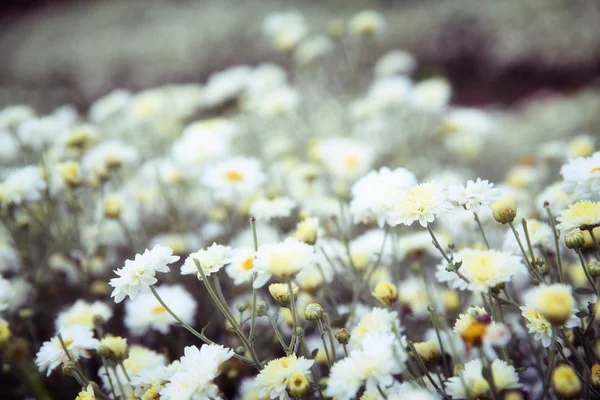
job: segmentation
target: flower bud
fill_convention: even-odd
[[[121,203],[120,199],[114,197],[105,199],[104,204],[104,216],[109,219],[119,219],[121,210]]]
[[[565,235],[565,243],[568,248],[573,249],[577,249],[583,247],[585,241],[585,237],[582,231],[578,228],[574,228]]]
[[[242,303],[238,303],[236,307],[238,311],[238,312],[242,313],[248,309],[250,307],[248,303],[246,302],[240,302]]]
[[[302,221],[298,223],[294,236],[298,240],[306,243],[310,245],[314,245],[316,243],[319,224],[318,218],[307,218]]]
[[[82,178],[79,163],[75,162],[66,162],[61,164],[59,168],[62,178],[65,182],[68,185],[72,188],[79,186],[82,182]]]
[[[349,341],[351,336],[348,331],[344,328],[341,328],[335,333],[335,337],[339,344],[344,344],[342,345],[348,344]]]
[[[592,366],[591,371],[591,383],[593,387],[599,388],[600,386],[600,364],[596,364]]]
[[[305,319],[308,321],[316,321],[321,319],[323,315],[324,310],[322,306],[320,304],[316,303],[311,303],[306,306],[304,313]]]
[[[239,355],[244,355],[246,352],[246,350],[244,346],[239,346],[235,348],[234,352]]]
[[[290,306],[290,296],[289,289],[287,284],[278,283],[274,283],[269,286],[269,291],[271,295],[278,305],[282,307],[286,307],[286,308]],[[292,282],[292,289],[294,297],[294,301],[297,296],[298,290],[298,286]]]
[[[287,389],[289,394],[294,397],[304,397],[308,392],[310,388],[309,382],[306,376],[302,373],[296,372],[290,378],[288,382]]]
[[[514,390],[506,393],[504,397],[504,400],[524,400],[522,393],[516,390]]]
[[[588,264],[588,270],[591,276],[594,277],[600,277],[600,260],[594,259],[595,260],[591,260]]]
[[[100,342],[97,351],[100,356],[108,359],[115,362],[120,362],[127,358],[129,353],[129,346],[128,348],[127,340],[119,336],[105,336]]]
[[[383,305],[388,307],[397,301],[398,297],[396,286],[389,282],[380,282],[376,287],[372,295],[379,300]]]
[[[105,321],[103,317],[99,315],[94,315],[93,318],[93,325],[96,326],[100,326],[104,325]]]
[[[420,342],[414,343],[415,350],[419,357],[425,362],[430,362],[435,360],[439,358],[441,354],[440,348],[435,340],[431,340],[424,342]]]
[[[514,199],[508,195],[504,195],[494,203],[491,207],[494,219],[498,222],[503,224],[512,223],[516,215],[516,204]]]
[[[62,368],[62,373],[68,376],[72,376],[75,370],[75,364],[71,361],[67,361],[63,363]]]
[[[555,368],[552,375],[552,381],[555,392],[559,396],[566,399],[571,399],[577,397],[581,391],[582,387],[581,381],[571,366],[566,364],[562,364]]]
[[[3,347],[10,340],[11,336],[11,332],[8,323],[0,320],[0,347]]]
[[[264,301],[262,300],[258,300],[256,303],[256,314],[258,317],[262,317],[266,315],[269,309],[269,308],[268,304]]]

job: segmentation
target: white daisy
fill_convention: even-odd
[[[451,204],[448,202],[445,187],[432,181],[415,186],[406,192],[387,214],[387,221],[390,225],[395,226],[401,224],[409,226],[417,220],[424,228],[429,223],[433,222],[436,216],[451,209]]]
[[[258,275],[254,282],[254,288],[261,287],[273,276],[279,280],[285,280],[293,277],[305,267],[314,261],[314,247],[293,238],[287,238],[285,241],[273,244],[268,244],[260,246],[256,255],[255,266]]]
[[[294,354],[289,356],[280,358],[270,361],[260,372],[254,381],[254,388],[258,391],[261,398],[265,398],[286,400],[290,399],[286,389],[291,376],[297,373],[308,374],[314,362],[313,360],[308,360],[303,357],[298,357]]]
[[[65,346],[71,357],[75,362],[81,358],[90,358],[89,350],[95,350],[99,342],[93,337],[94,333],[90,328],[79,325],[73,325],[59,330]],[[57,367],[70,359],[65,352],[58,336],[55,336],[48,341],[44,342],[42,346],[36,355],[35,362],[40,372],[47,370],[47,377]]]
[[[184,263],[181,267],[181,274],[184,275],[197,274],[199,279],[203,279],[194,260],[197,260],[202,268],[204,273],[207,277],[214,273],[218,272],[223,267],[231,262],[232,248],[228,246],[225,246],[214,243],[209,247],[190,254],[186,259]]]
[[[488,181],[477,178],[476,182],[469,180],[466,185],[467,186],[461,184],[448,186],[448,200],[457,207],[462,207],[467,210],[475,212],[478,212],[482,206],[491,206],[500,196],[499,190],[493,188],[494,184]]]

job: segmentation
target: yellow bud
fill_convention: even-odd
[[[82,180],[79,163],[75,162],[66,162],[61,164],[59,168],[63,179],[70,187],[76,187],[81,184]]]
[[[288,382],[287,388],[290,395],[296,397],[303,397],[308,393],[310,385],[308,379],[304,374],[296,372],[290,378]]]
[[[316,218],[307,218],[302,221],[298,223],[294,236],[298,240],[306,243],[312,245],[314,245],[317,239],[318,219]]]
[[[440,357],[441,354],[439,346],[435,340],[431,340],[424,342],[420,342],[414,343],[414,345],[416,352],[423,361],[428,362],[433,361]]]
[[[0,347],[3,347],[10,340],[11,336],[11,332],[8,323],[4,321],[0,321]]]
[[[600,387],[600,365],[596,364],[592,366],[591,373],[591,382],[593,386],[597,388]]]
[[[447,290],[443,292],[443,301],[445,309],[449,312],[453,312],[457,310],[459,306],[459,302],[460,303],[458,294],[454,291]]]
[[[392,305],[397,301],[398,297],[397,289],[395,285],[389,282],[380,282],[375,288],[373,295],[376,299],[380,301],[383,305],[388,306]]]
[[[142,397],[143,400],[158,400],[160,397],[160,395],[155,386],[153,385],[145,391]]]
[[[504,224],[511,223],[516,216],[516,204],[514,199],[508,195],[504,195],[494,203],[491,207],[494,219],[498,222]]]
[[[106,218],[113,219],[119,219],[121,210],[121,200],[117,198],[113,197],[114,198],[107,198],[104,202],[104,214]]]
[[[127,340],[119,336],[105,336],[100,342],[98,348],[98,354],[113,361],[119,362],[123,360],[128,357],[129,351]]]
[[[582,385],[580,380],[572,367],[566,364],[563,364],[555,368],[552,375],[552,380],[554,389],[557,395],[564,398],[569,399],[576,397],[581,391]]]
[[[504,397],[504,400],[524,400],[522,393],[518,391],[509,391],[511,392],[507,392]]]
[[[271,295],[278,305],[282,307],[290,307],[290,296],[289,289],[287,284],[275,283],[270,285],[268,289]],[[296,297],[299,289],[296,284],[292,283],[294,297]]]

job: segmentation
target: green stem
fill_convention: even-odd
[[[448,263],[452,263],[452,259],[449,257],[447,255],[442,248],[433,231],[430,223],[427,223],[427,227],[428,231],[432,238],[434,246],[439,250],[443,257]]]
[[[559,234],[556,228],[556,223],[551,210],[549,206],[545,204],[546,213],[547,213],[549,221],[551,225],[554,238],[556,252],[558,269],[559,275],[559,279],[560,283],[564,283],[564,275],[562,261],[561,252],[560,254]]]
[[[289,347],[292,348],[294,343],[294,339],[296,338],[297,334],[297,327],[298,323],[297,320],[296,305],[296,301],[293,290],[292,282],[291,280],[287,280],[288,289],[290,301],[290,310],[292,317],[293,327],[292,336],[292,340]]]
[[[332,364],[332,360],[327,346],[327,342],[325,338],[326,333],[321,320],[320,319],[316,321],[319,329],[320,335],[321,340],[325,350],[326,356],[328,362],[328,366],[331,368]]]
[[[541,394],[540,400],[544,398],[549,388],[551,376],[554,369],[554,363],[556,351],[557,336],[556,331],[556,327],[552,327],[552,339],[551,343],[549,359],[548,364],[548,369],[544,381],[544,385]]]
[[[250,331],[249,338],[251,345],[254,345],[255,337],[255,328],[256,312],[257,294],[257,290],[254,286],[254,282],[256,278],[256,273],[252,273],[252,309]],[[250,221],[253,237],[254,247],[254,251],[257,252],[258,250],[258,244],[255,220],[253,216]]]
[[[578,249],[575,249],[579,257],[580,262],[587,279],[595,293],[596,296],[600,295],[599,294],[587,267],[586,263],[580,248],[576,248]]]
[[[529,269],[531,273],[537,281],[541,283],[542,281],[534,266],[531,264],[523,246],[518,233],[515,228],[512,222],[509,222],[509,225],[516,239],[527,266]]]
[[[488,250],[491,248],[485,233],[479,218],[478,214],[475,212],[473,212],[474,218],[478,226],[483,238],[485,244]]]

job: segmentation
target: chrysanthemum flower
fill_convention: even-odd
[[[469,180],[466,185],[459,184],[450,186],[448,189],[448,198],[450,202],[456,206],[464,208],[469,211],[478,212],[482,206],[489,206],[500,196],[498,189],[493,188],[494,184],[488,181],[477,178],[477,181]]]
[[[112,317],[113,313],[111,309],[104,303],[100,301],[96,301],[92,303],[88,303],[81,299],[78,299],[71,307],[59,313],[56,319],[56,328],[58,329],[78,324],[90,328],[94,328],[94,319],[96,316],[101,317],[103,321],[106,321]]]
[[[266,176],[262,170],[260,161],[256,159],[252,158],[237,157],[226,160],[207,168],[206,169],[202,178],[202,182],[205,186],[214,191],[214,195],[218,199],[226,201],[233,201],[254,192],[265,180]]]
[[[261,371],[255,379],[254,384],[255,389],[259,392],[259,397],[264,398],[289,400],[289,396],[286,389],[291,376],[297,373],[308,374],[314,362],[313,360],[308,360],[303,357],[296,357],[294,354],[289,356],[280,358],[270,361]]]
[[[526,306],[538,311],[547,321],[554,325],[562,326],[568,324],[572,318],[573,314],[577,312],[575,308],[576,304],[572,294],[572,287],[569,285],[556,283],[549,285],[542,285],[535,287],[525,294],[525,302]]]
[[[137,254],[134,260],[126,260],[124,267],[113,271],[120,277],[111,279],[109,283],[114,289],[111,295],[114,299],[116,303],[120,303],[127,295],[133,300],[139,292],[148,292],[150,286],[155,284],[157,280],[155,277],[156,272],[169,272],[168,264],[178,261],[180,257],[171,255],[173,254],[173,250],[165,246],[157,245],[151,250],[146,249],[143,254]]]
[[[399,224],[410,226],[413,222],[418,221],[424,228],[429,223],[433,222],[436,216],[445,211],[450,210],[452,206],[447,199],[447,194],[444,187],[434,182],[427,182],[413,187],[403,196],[399,200],[387,214],[387,220],[390,225],[395,226]]]
[[[530,307],[521,307],[522,315],[528,322],[526,326],[530,334],[534,334],[534,339],[541,341],[543,346],[547,348],[551,345],[552,331],[552,325],[541,313]],[[574,313],[564,326],[568,327],[574,327],[578,325],[578,320]]]
[[[186,259],[184,263],[181,267],[181,274],[184,275],[197,274],[199,280],[203,278],[198,271],[196,264],[194,260],[197,260],[202,268],[204,273],[207,277],[217,272],[226,265],[230,263],[233,251],[231,247],[214,243],[209,247],[190,254]]]
[[[256,218],[256,220],[263,221],[269,221],[275,218],[282,218],[289,217],[296,206],[296,202],[288,197],[278,197],[273,199],[261,198],[257,199],[250,205],[249,214]]]
[[[445,384],[448,394],[454,399],[472,399],[486,397],[491,390],[489,382],[483,376],[482,370],[483,366],[481,360],[477,359],[469,362],[464,366],[464,370],[459,372],[459,377],[451,377]],[[517,389],[522,386],[519,382],[519,377],[514,367],[499,359],[495,359],[491,366],[492,375],[495,387],[498,392],[508,389]]]
[[[292,238],[287,238],[285,241],[273,244],[268,244],[260,246],[258,250],[255,262],[255,267],[258,275],[254,282],[254,288],[262,287],[272,276],[280,280],[284,280],[292,278],[302,269],[314,261],[314,247]]]
[[[521,257],[495,250],[483,250],[465,249],[455,253],[455,262],[462,262],[459,271],[468,281],[467,283],[455,273],[446,270],[447,264],[445,261],[438,265],[436,276],[441,282],[448,282],[451,287],[463,290],[467,289],[473,291],[484,293],[500,284],[509,282],[513,276],[519,273],[525,273],[526,271]]]
[[[556,218],[560,222],[556,228],[564,234],[574,228],[579,228],[583,230],[592,229],[600,225],[600,202],[594,202],[586,200],[587,201],[580,201],[568,207],[568,209],[564,210],[561,215]]]
[[[578,158],[572,159],[566,164],[561,167],[561,174],[564,180],[563,184],[563,188],[566,192],[574,194],[576,198],[591,199],[596,199],[600,190],[600,152],[596,152],[592,156],[585,158]]]
[[[254,271],[255,252],[249,248],[235,249],[231,258],[231,263],[227,266],[225,270],[227,274],[234,282],[235,286],[241,285],[250,281],[255,270]]]
[[[93,337],[94,333],[90,328],[79,325],[75,325],[59,330],[64,342],[66,348],[74,362],[82,358],[90,358],[89,350],[96,350],[99,341]],[[70,359],[65,352],[57,335],[52,338],[48,341],[44,342],[37,354],[35,362],[40,372],[47,370],[47,377],[57,367]]]

